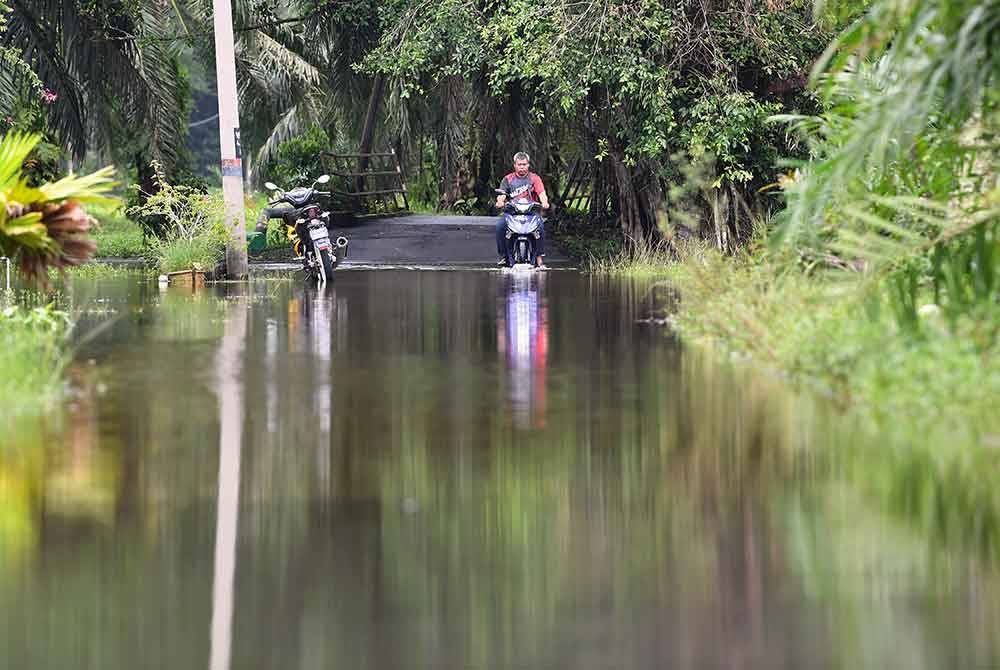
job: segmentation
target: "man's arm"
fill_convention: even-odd
[[[534,174],[532,174],[533,187],[538,196],[543,209],[549,209],[550,205],[547,196],[544,185],[540,177]]]
[[[496,207],[501,210],[503,209],[506,202],[507,196],[506,194],[510,192],[510,184],[506,176],[502,181],[498,190],[504,191],[504,193],[497,195],[496,203]]]

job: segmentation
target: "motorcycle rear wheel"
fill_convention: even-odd
[[[320,262],[317,267],[317,278],[320,282],[324,282],[332,281],[332,277],[335,264],[333,257],[332,250],[328,248],[322,250],[318,245],[314,247],[318,258]]]

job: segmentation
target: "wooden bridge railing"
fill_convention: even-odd
[[[586,209],[589,204],[592,178],[590,172],[590,163],[577,158],[574,162],[566,181],[555,195],[554,202],[560,209]]]
[[[334,200],[340,202],[342,207],[358,215],[380,215],[407,214],[410,210],[407,191],[398,157],[395,150],[379,153],[354,153],[346,154],[325,152],[324,157],[330,161],[332,166],[329,173],[335,178],[331,190]]]

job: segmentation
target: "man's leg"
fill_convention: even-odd
[[[543,265],[543,258],[545,254],[545,246],[544,248],[545,237],[544,222],[540,222],[539,225],[538,230],[540,234],[536,241],[535,248],[537,258],[536,259],[536,265]]]
[[[498,258],[503,260],[506,264],[507,249],[506,248],[506,222],[504,217],[501,217],[496,224],[496,243]]]
[[[284,208],[277,207],[273,208],[265,207],[261,211],[256,224],[255,231],[259,233],[265,233],[268,227],[268,223],[271,218],[279,218],[281,212]]]

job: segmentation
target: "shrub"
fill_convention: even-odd
[[[120,207],[103,206],[105,207],[93,207],[88,210],[97,222],[91,231],[91,237],[97,245],[96,255],[100,257],[114,257],[133,258],[142,256],[145,250],[145,241],[142,227],[137,223],[129,219],[125,214],[125,210]]]
[[[270,180],[285,188],[289,188],[311,181],[324,172],[322,154],[332,146],[326,132],[319,127],[313,126],[302,135],[285,141],[278,149],[276,158],[272,160],[267,170]]]
[[[219,193],[206,193],[195,187],[172,185],[166,181],[158,165],[155,164],[157,193],[148,194],[144,204],[129,208],[128,215],[136,217],[162,217],[164,234],[162,238],[151,238],[149,246],[150,258],[160,271],[167,272],[192,268],[205,271],[212,270],[222,258],[229,234],[223,222],[224,204]]]

